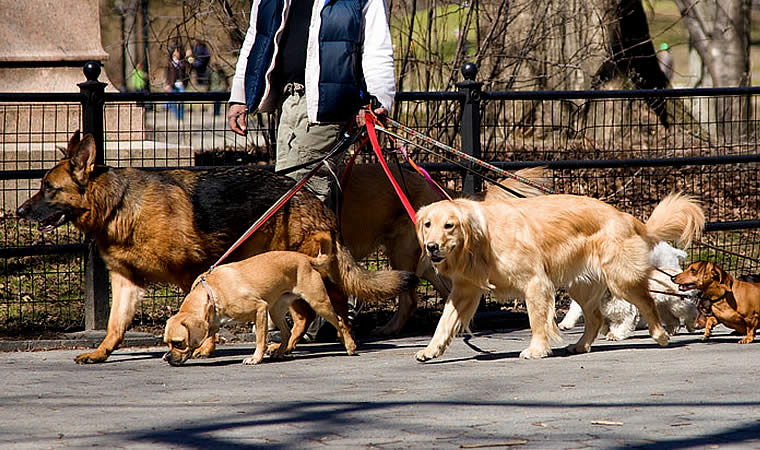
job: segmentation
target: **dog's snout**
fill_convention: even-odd
[[[432,243],[427,243],[426,246],[427,251],[432,254],[437,253],[439,249],[439,245],[436,243],[430,242]]]
[[[17,208],[16,213],[17,217],[23,217],[27,214],[28,210],[28,207],[25,205],[27,204],[23,204]]]
[[[180,360],[174,357],[174,356],[171,351],[169,351],[164,354],[163,359],[163,360],[167,362],[172,366],[176,366],[174,367],[180,366],[183,364],[184,360]]]
[[[676,281],[678,274],[674,275],[673,275],[670,277],[671,281],[675,284],[677,284]]]

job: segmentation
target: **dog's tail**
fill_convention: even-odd
[[[662,200],[655,208],[646,224],[647,234],[655,241],[676,241],[679,246],[684,247],[689,245],[693,239],[699,236],[704,228],[705,216],[699,202],[691,196],[680,193],[671,193]]]
[[[310,258],[311,267],[316,270],[322,277],[326,277],[335,282],[332,278],[331,273],[331,268],[334,257],[332,255],[324,254],[320,253],[317,257]]]
[[[335,257],[332,250],[332,235],[328,232],[318,232],[311,238],[319,244],[319,254],[315,257],[310,257],[309,260],[313,269],[320,273],[321,276],[329,279],[334,282],[335,282],[331,273]]]
[[[366,301],[377,302],[394,297],[403,292],[415,287],[419,281],[417,276],[411,272],[395,270],[367,270],[360,266],[354,259],[350,252],[340,241],[336,240],[335,266],[331,278],[346,295],[355,296]]]

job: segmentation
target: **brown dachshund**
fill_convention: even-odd
[[[720,323],[745,335],[739,342],[743,344],[753,342],[755,331],[760,323],[760,283],[747,282],[738,280],[715,264],[707,261],[697,261],[689,266],[681,273],[673,277],[673,282],[679,285],[680,290],[699,289],[703,295],[703,303],[709,302],[709,308],[713,316],[706,317],[704,339],[708,339],[714,326]]]

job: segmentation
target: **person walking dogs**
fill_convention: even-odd
[[[246,113],[281,111],[277,133],[275,171],[281,171],[324,156],[334,145],[343,129],[354,119],[359,127],[364,125],[364,107],[369,105],[378,116],[389,114],[395,95],[395,78],[392,45],[385,0],[253,0],[248,31],[241,49],[232,83],[228,119],[231,130],[240,135],[246,135]],[[328,160],[305,185],[330,208],[337,209],[337,189],[331,189],[338,161]],[[316,319],[306,332],[306,339],[315,340],[321,324]],[[310,171],[310,166],[287,174],[298,181]]]
[[[231,130],[241,135],[247,133],[245,114],[281,110],[277,138],[275,171],[280,171],[324,156],[333,146],[343,128],[354,118],[359,126],[364,125],[363,107],[369,104],[377,115],[385,115],[391,109],[395,94],[393,50],[384,0],[254,0],[248,29],[240,54],[232,83],[228,119]],[[336,207],[329,190],[337,161],[330,161],[323,169],[315,174],[306,186],[331,207]],[[287,174],[298,181],[312,168],[306,168]]]

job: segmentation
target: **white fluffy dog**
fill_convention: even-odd
[[[694,324],[698,314],[696,307],[690,299],[682,297],[677,285],[673,283],[669,277],[661,272],[654,270],[650,279],[649,285],[658,313],[666,331],[671,335],[675,334],[680,328],[682,321],[689,332],[694,331]],[[641,317],[638,309],[626,300],[608,295],[602,299],[600,308],[604,321],[599,335],[605,335],[607,340],[617,341],[625,339],[631,335],[635,329],[643,329],[647,327],[646,321]],[[679,274],[682,270],[681,266],[687,255],[683,250],[677,249],[664,242],[659,242],[650,254],[650,260],[654,266],[672,275]],[[580,305],[573,300],[566,315],[559,325],[559,329],[566,330],[573,328],[583,316]],[[670,292],[677,295],[670,295],[663,292]]]

